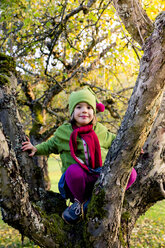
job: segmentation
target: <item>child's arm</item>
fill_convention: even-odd
[[[28,155],[31,157],[34,156],[37,151],[37,148],[32,145],[28,137],[25,138],[28,140],[22,143],[22,149],[21,147],[22,151],[30,150],[32,152]]]

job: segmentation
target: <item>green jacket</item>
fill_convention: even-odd
[[[45,142],[43,142],[40,144],[36,145],[37,151],[36,155],[48,155],[52,153],[56,154],[60,154],[60,155],[62,162],[62,173],[65,172],[68,167],[72,164],[76,163],[76,162],[72,157],[70,153],[69,141],[71,133],[73,132],[72,125],[69,123],[65,123],[58,128],[52,137]],[[115,134],[110,133],[105,126],[104,127],[101,123],[97,122],[95,126],[93,128],[99,140],[101,149],[101,153],[103,164],[106,157],[108,150],[111,145],[112,142],[115,138]],[[76,155],[84,161],[85,161],[83,142],[82,141],[78,136],[77,141],[78,148],[76,154]]]

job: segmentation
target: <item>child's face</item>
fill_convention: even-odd
[[[94,112],[92,107],[88,104],[84,102],[80,102],[82,103],[77,104],[74,110],[74,111],[73,115],[76,122],[76,125],[80,127],[80,126],[84,126],[88,124],[93,120],[94,116]]]

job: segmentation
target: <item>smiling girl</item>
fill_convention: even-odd
[[[115,137],[115,135],[108,131],[107,128],[100,123],[96,121],[96,110],[103,112],[105,106],[98,102],[95,95],[90,88],[85,88],[76,92],[72,92],[69,99],[69,110],[71,118],[70,123],[66,123],[60,126],[49,140],[33,147],[28,138],[22,145],[22,151],[30,150],[31,152],[29,156],[39,155],[60,154],[62,162],[62,176],[59,182],[59,190],[62,196],[66,199],[69,199],[74,203],[63,212],[62,216],[66,223],[73,224],[77,222],[81,217],[86,209],[91,197],[94,185],[100,174],[102,166],[110,146]],[[130,185],[136,180],[136,171],[134,177]]]

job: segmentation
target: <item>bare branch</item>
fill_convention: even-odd
[[[64,7],[62,12],[63,12],[61,19],[61,22],[57,24],[59,25],[57,26],[56,27],[56,28],[53,33],[52,36],[54,36],[54,39],[52,40],[50,49],[49,54],[47,60],[47,62],[45,72],[47,74],[48,67],[50,58],[52,54],[53,50],[54,47],[59,37],[63,31],[63,29],[66,25],[67,21],[72,17],[81,11],[83,11],[85,15],[86,12],[87,14],[88,8],[88,7],[82,4],[84,3],[81,3],[78,7],[74,9],[68,14],[63,18],[64,14],[65,14],[65,10],[67,3],[66,4]],[[94,1],[93,0],[89,6],[91,7]],[[57,30],[58,27],[58,31]]]

